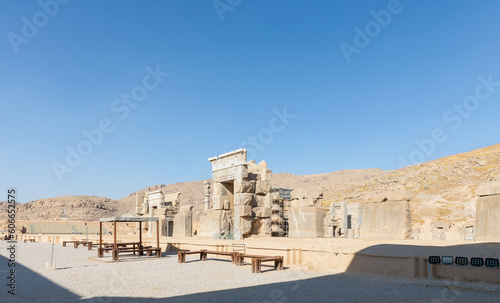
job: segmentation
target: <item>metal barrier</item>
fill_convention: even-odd
[[[452,285],[458,286],[456,284],[439,281],[432,281],[432,265],[458,266],[465,267],[481,267],[488,268],[499,269],[499,259],[493,258],[488,258],[484,259],[480,257],[472,257],[469,266],[469,262],[467,257],[458,256],[454,258],[451,256],[429,256],[428,261],[428,286],[431,286],[431,284]],[[468,286],[476,288],[482,288],[487,289],[500,290],[500,288],[484,286],[480,285],[465,285],[463,286]]]

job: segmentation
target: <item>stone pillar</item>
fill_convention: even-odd
[[[185,206],[181,207],[179,213],[176,214],[174,218],[174,224],[173,236],[176,237],[191,237],[192,235],[192,210],[193,206],[188,205],[190,206]]]
[[[208,210],[210,207],[210,182],[209,180],[205,180],[204,183],[204,198],[205,210]]]
[[[475,240],[480,241],[500,241],[500,218],[500,181],[493,182],[482,184],[477,188],[476,195],[478,196],[476,206]]]

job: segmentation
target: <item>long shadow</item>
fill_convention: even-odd
[[[106,297],[101,297],[84,300],[86,302],[218,302],[264,302],[268,303],[275,302],[410,302],[498,302],[498,293],[490,292],[480,292],[468,290],[461,290],[439,287],[426,287],[425,283],[406,282],[392,279],[368,277],[343,273],[344,274],[328,275],[314,278],[300,279],[296,281],[275,283],[224,290],[211,291],[163,298]]]
[[[20,263],[16,262],[14,266],[9,266],[9,259],[1,255],[0,256],[1,285],[2,293],[0,293],[0,302],[76,302],[80,300],[80,297],[68,290],[51,281],[26,267]],[[15,296],[8,293],[11,288],[10,286],[6,285],[12,269],[15,269]]]
[[[412,279],[413,278],[424,278],[428,277],[428,264],[427,260],[429,256],[438,256],[467,257],[469,263],[468,266],[452,265],[431,265],[431,272],[434,277],[455,280],[460,280],[474,282],[497,283],[500,288],[500,269],[496,268],[476,267],[470,266],[470,260],[472,257],[489,258],[500,258],[500,243],[473,243],[469,244],[464,244],[445,246],[426,246],[394,244],[381,244],[368,247],[356,253],[354,258],[347,269],[348,272],[354,272],[367,273]]]
[[[444,247],[436,247],[409,245],[399,245],[385,244],[369,247],[359,252],[352,260],[346,273],[334,274],[326,274],[310,278],[311,274],[305,274],[300,271],[285,271],[292,272],[294,281],[281,282],[222,290],[209,290],[197,293],[173,296],[165,298],[140,297],[109,297],[103,296],[84,299],[17,262],[16,264],[16,294],[15,298],[7,296],[8,286],[2,286],[3,292],[0,296],[0,302],[158,302],[432,302],[498,302],[499,292],[481,292],[477,291],[442,287],[426,287],[425,280],[413,279],[399,279],[353,273],[349,271],[360,271],[366,263],[377,255],[388,256],[404,256],[420,258],[426,258],[430,255],[443,255],[475,257],[498,257],[500,253],[500,243],[475,243],[464,245],[456,245]],[[8,259],[0,255],[0,268],[3,282],[9,270]],[[376,274],[386,274],[383,268],[391,264],[384,261],[381,266],[372,266],[364,269],[372,270]],[[170,285],[160,285],[168,290]],[[267,273],[260,273],[264,278]],[[189,290],[190,284],[184,285]],[[236,275],[233,279],[241,279]],[[500,270],[495,271],[498,276]],[[291,273],[287,273],[288,280]],[[214,260],[208,262],[220,262]]]

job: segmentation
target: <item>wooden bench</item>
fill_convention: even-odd
[[[151,252],[147,250],[153,247],[151,246],[140,246],[140,242],[123,242],[121,243],[116,243],[118,251],[125,252],[132,252],[135,256],[136,252],[140,255],[143,255],[143,252],[146,251],[150,257],[151,253]],[[98,258],[102,258],[105,252],[112,252],[114,249],[114,244],[112,243],[102,243],[102,248],[98,247]]]
[[[185,262],[186,255],[191,254],[200,254],[200,261],[206,261],[208,258],[208,254],[220,255],[231,256],[231,260],[233,264],[236,262],[237,258],[238,252],[224,252],[216,251],[201,250],[197,251],[178,251],[178,263],[185,263],[186,261]]]
[[[87,246],[88,250],[92,250],[93,246],[93,242],[91,241],[78,241],[73,245],[75,245],[75,249],[76,247],[77,249],[80,244],[84,246]]]
[[[35,243],[35,239],[24,239],[24,243],[28,242]]]
[[[141,254],[142,256],[142,252],[147,252],[147,256],[152,256],[152,253],[155,252],[155,257],[157,258],[161,258],[161,248],[159,247],[139,247],[138,249],[130,248],[123,248],[115,249],[117,250],[112,249],[112,259],[114,260],[118,260],[119,258],[119,253],[128,252],[133,252],[135,255],[135,251],[138,251],[140,256]]]
[[[274,268],[279,270],[283,270],[283,257],[281,256],[272,256],[254,255],[242,254],[238,254],[237,256],[236,265],[240,266],[244,265],[244,259],[247,258],[251,258],[252,260],[252,272],[255,273],[260,273],[261,271],[261,263],[264,262],[270,262],[274,261]]]
[[[88,247],[88,250],[92,250],[93,246],[93,242],[91,241],[79,241],[75,240],[71,241],[63,241],[62,244],[65,248],[67,243],[72,243],[74,244],[74,248],[79,248],[77,247],[81,244]]]
[[[281,270],[283,270],[283,257],[279,256],[274,256],[276,257],[262,257],[252,258],[252,273],[261,273],[261,266],[262,262],[274,262],[274,269]]]
[[[201,250],[199,251],[178,251],[178,263],[185,263],[186,261],[186,255],[191,254],[200,254],[200,260],[202,261],[206,261],[207,259],[207,253],[206,255],[207,250]]]
[[[212,251],[206,251],[205,254],[205,260],[207,260],[207,255],[209,254],[220,255],[231,256],[231,261],[234,265],[236,263],[237,257],[240,253],[238,252],[230,252]]]

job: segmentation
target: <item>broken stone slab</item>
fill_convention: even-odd
[[[476,191],[476,195],[478,196],[482,196],[499,195],[500,193],[500,181],[496,181],[494,182],[483,183],[481,183]]]

